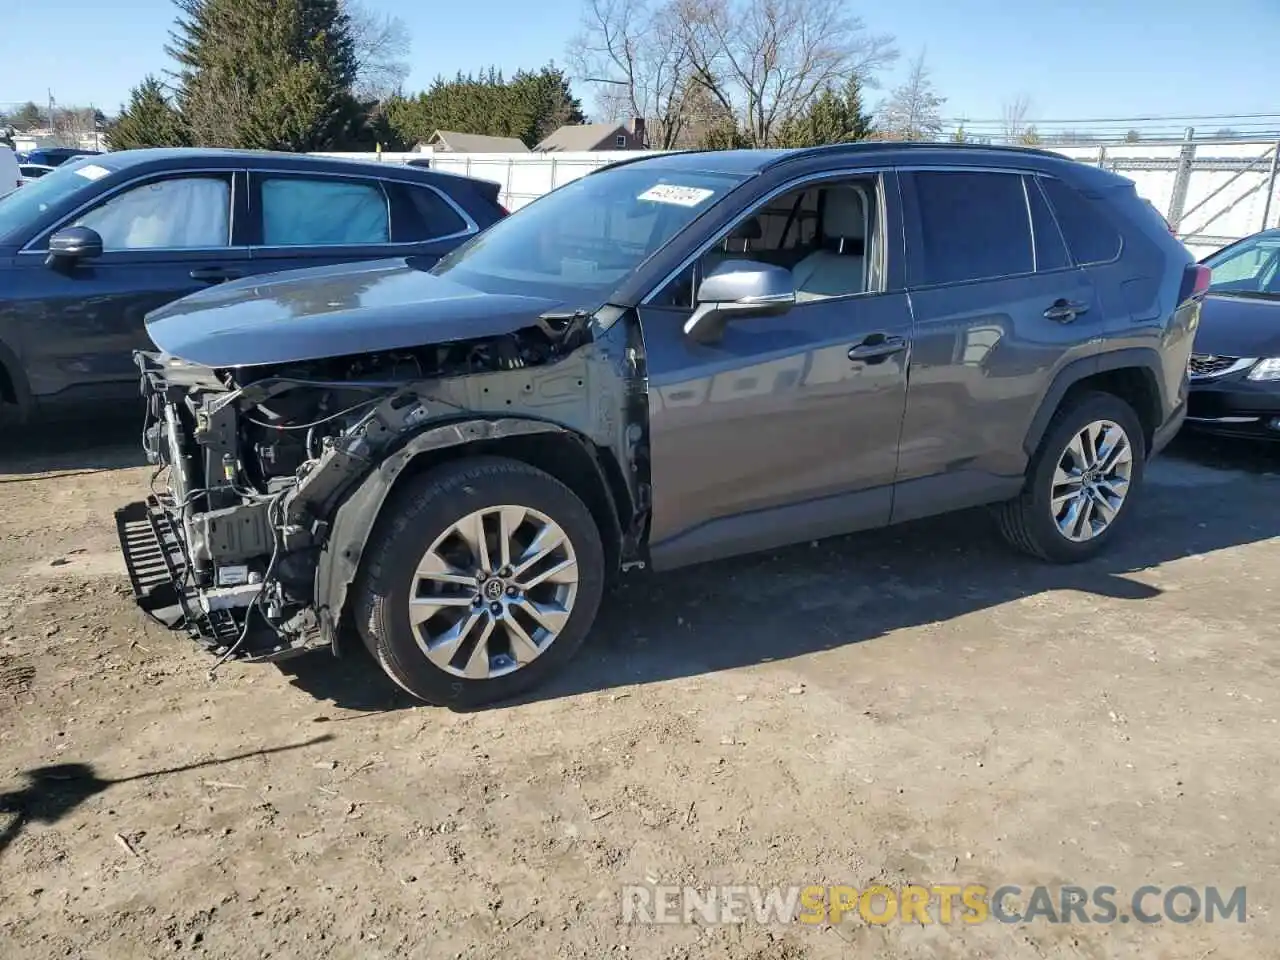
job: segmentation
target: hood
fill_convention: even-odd
[[[1194,349],[1196,353],[1222,356],[1258,358],[1280,356],[1280,300],[1210,294],[1204,298]]]
[[[504,334],[532,324],[538,316],[561,305],[557,301],[507,294],[488,294],[430,274],[406,258],[298,270],[232,281],[192,294],[148,314],[146,329],[155,346],[168,355],[213,368],[275,364],[391,350]]]

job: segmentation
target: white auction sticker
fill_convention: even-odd
[[[110,171],[106,168],[96,164],[89,164],[75,169],[75,173],[91,181],[95,181],[109,175]]]
[[[671,184],[658,184],[640,195],[637,199],[692,207],[697,205],[713,195],[714,190]]]

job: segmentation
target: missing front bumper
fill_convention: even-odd
[[[286,637],[275,631],[260,617],[255,616],[245,599],[224,606],[226,595],[235,591],[202,591],[192,582],[181,537],[169,513],[153,498],[128,504],[115,512],[118,537],[136,605],[152,619],[171,630],[184,632],[218,656],[235,647],[238,659],[257,661],[281,660],[304,653],[324,644],[316,617],[302,615],[285,625]]]
[[[136,604],[149,617],[171,630],[183,630],[203,645],[216,652],[229,648],[239,637],[240,625],[229,610],[202,610],[199,591],[190,582],[187,563],[180,535],[169,515],[154,498],[131,503],[115,512],[117,533]]]

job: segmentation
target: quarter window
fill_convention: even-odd
[[[431,188],[389,181],[382,183],[391,200],[391,241],[397,243],[418,243],[458,234],[467,230],[467,223],[441,195]]]
[[[224,177],[188,177],[160,180],[127,190],[112,197],[77,220],[75,225],[92,229],[102,237],[104,251],[159,249],[202,249],[226,247],[230,245],[230,182]]]
[[[1055,213],[1068,247],[1077,263],[1083,265],[1107,262],[1116,258],[1120,252],[1121,238],[1097,203],[1056,178],[1040,177],[1041,182]]]
[[[390,223],[387,199],[379,186],[371,183],[333,178],[269,177],[261,180],[261,196],[263,243],[268,246],[306,246],[384,244],[390,242]]]
[[[1014,174],[983,172],[938,171],[913,174],[918,229],[915,239],[917,284],[942,284],[998,278],[1029,273],[1033,270],[1032,234],[1021,176]]]

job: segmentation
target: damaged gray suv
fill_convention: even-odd
[[[609,579],[624,571],[675,567],[987,504],[1010,542],[1031,555],[1060,563],[1089,558],[1128,525],[1148,461],[1176,432],[1184,415],[1189,353],[1208,276],[1124,178],[1034,149],[883,143],[788,151],[686,152],[624,160],[561,187],[500,222],[432,266],[402,259],[260,276],[204,290],[148,315],[155,351],[136,355],[150,412],[144,443],[157,471],[150,496],[117,512],[118,530],[139,606],[166,625],[186,631],[222,659],[276,660],[359,636],[396,684],[425,701],[466,707],[508,697],[559,670],[587,637]]]

